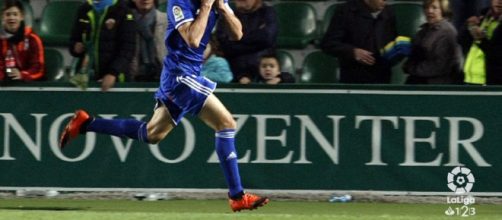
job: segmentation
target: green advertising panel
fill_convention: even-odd
[[[297,87],[255,87],[251,88],[224,88],[216,90],[216,94],[234,115],[237,122],[237,147],[243,184],[247,188],[264,189],[365,190],[431,192],[448,192],[447,175],[455,166],[469,167],[476,180],[472,192],[502,192],[502,128],[502,90],[475,90],[463,91],[464,87],[450,88],[444,91],[424,88],[388,89],[377,87],[322,87],[317,89]],[[0,187],[138,188],[226,188],[214,149],[214,132],[193,116],[186,117],[172,133],[158,145],[150,145],[127,139],[92,133],[79,137],[62,150],[57,145],[59,134],[75,109],[84,108],[97,117],[108,118],[133,118],[147,120],[151,117],[155,102],[153,98],[154,89],[142,88],[118,88],[111,92],[104,93],[94,89],[87,91],[57,87],[37,88],[5,87],[0,90],[0,183]]]

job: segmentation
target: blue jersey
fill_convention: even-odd
[[[161,76],[159,88],[155,94],[155,98],[167,107],[174,123],[177,125],[187,112],[196,116],[201,110],[208,96],[211,95],[216,87],[216,83],[201,75],[201,69],[203,61],[203,53],[210,39],[212,31],[218,18],[217,9],[213,8],[210,12],[206,29],[200,43],[198,48],[191,48],[183,39],[177,29],[186,22],[193,22],[199,13],[200,4],[200,0],[168,0],[167,12],[168,18],[168,25],[165,37],[165,44],[169,54],[164,59],[164,64]],[[224,0],[226,7],[231,10],[228,4],[227,0]]]
[[[187,22],[193,22],[198,14],[200,6],[200,0],[168,0],[167,11],[168,25],[165,37],[165,43],[168,53],[164,60],[164,68],[167,68],[167,72],[176,73],[182,72],[186,74],[191,74],[200,75],[203,59],[203,53],[210,39],[212,31],[218,18],[217,9],[213,7],[210,13],[205,31],[198,48],[192,48],[185,42],[180,34],[177,30],[181,25]],[[228,0],[224,0],[226,6],[229,8],[228,4]]]

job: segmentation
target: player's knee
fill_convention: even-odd
[[[151,144],[156,144],[160,143],[160,141],[164,139],[165,135],[155,134],[151,134],[153,135],[148,135],[148,142]]]
[[[216,129],[218,130],[231,129],[235,129],[236,127],[236,123],[232,116],[228,117],[227,117],[222,120],[218,128]]]
[[[149,129],[148,132],[148,142],[152,144],[157,144],[165,138],[165,137],[168,133],[168,131],[162,131],[155,129]]]

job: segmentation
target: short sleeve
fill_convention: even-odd
[[[189,22],[194,20],[194,15],[193,15],[191,6],[190,1],[182,0],[169,0],[168,3],[167,13],[169,22],[170,21],[172,21],[176,29],[181,25],[184,23]]]

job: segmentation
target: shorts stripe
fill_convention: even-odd
[[[198,82],[188,77],[178,77],[178,80],[182,83],[193,89],[198,92],[207,96],[209,96],[212,92],[212,90],[210,88],[206,87]]]
[[[190,77],[189,77],[184,78],[189,82],[192,82],[194,85],[207,92],[209,96],[212,92],[212,89],[204,85]]]
[[[206,90],[205,91],[205,87],[198,85],[195,83],[185,78],[182,78],[180,82],[188,86],[192,89],[193,89],[198,92],[204,95],[209,96],[210,94],[210,92]]]
[[[210,94],[213,93],[213,89],[202,84],[194,79],[190,77],[186,77],[186,81],[187,80],[194,83],[196,85],[200,87],[204,90],[207,91],[208,95],[212,95]],[[208,79],[204,77],[205,80],[209,80]]]

